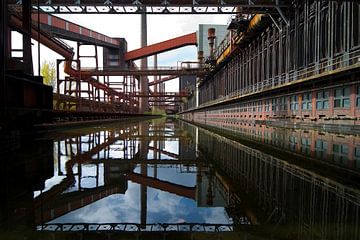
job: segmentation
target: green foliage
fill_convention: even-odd
[[[159,108],[154,106],[152,109],[152,114],[156,115],[160,115],[165,116],[166,114],[165,110]]]
[[[56,73],[55,64],[54,62],[46,61],[47,60],[43,61],[41,68],[41,74],[43,77],[43,83],[47,85],[52,86],[55,92],[56,86]]]

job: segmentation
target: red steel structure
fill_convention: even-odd
[[[113,49],[118,53],[119,46],[126,40],[112,38],[52,15],[41,13],[40,15],[32,14],[33,24],[31,30],[33,38],[48,47],[65,58],[57,61],[57,85],[56,94],[54,94],[54,111],[60,116],[62,116],[61,112],[69,112],[80,116],[85,113],[106,113],[110,114],[121,113],[138,113],[139,98],[142,97],[150,98],[150,102],[179,103],[182,97],[187,97],[187,93],[183,92],[179,93],[166,93],[162,92],[156,93],[144,94],[136,92],[137,85],[136,80],[137,76],[142,75],[150,75],[154,74],[158,75],[176,73],[176,75],[191,74],[188,69],[184,69],[173,67],[157,69],[141,69],[140,71],[132,61],[140,57],[148,56],[191,44],[196,45],[196,33],[190,34],[132,51],[128,56],[126,52],[122,57],[119,53],[118,61],[127,61],[120,70],[117,68],[115,69],[110,66],[101,69],[98,64],[98,46],[108,49]],[[22,17],[15,13],[11,15],[9,23],[13,29],[21,29],[23,23]],[[76,54],[73,49],[62,41],[52,36],[78,41]],[[95,60],[95,68],[87,69],[82,67],[81,63],[84,58]],[[94,46],[94,55],[81,54],[81,49],[83,45]],[[157,83],[152,82],[149,86],[156,84],[175,78],[173,75],[155,82]],[[60,67],[64,66],[64,72],[69,76],[61,77]],[[116,76],[117,80],[111,79],[110,81],[110,76]],[[171,106],[173,111],[176,111],[176,107]],[[127,59],[129,56],[133,59]],[[75,60],[73,56],[77,56]]]
[[[161,42],[154,44],[125,53],[124,57],[125,61],[130,61],[139,59],[157,54],[165,52],[171,50],[189,45],[197,45],[197,39],[196,32],[189,34],[171,39]]]

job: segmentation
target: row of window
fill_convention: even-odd
[[[288,109],[287,106],[289,103],[289,109],[294,112],[299,110],[299,95],[293,95],[289,97],[280,97],[269,100],[262,101],[258,101],[254,103],[246,103],[240,105],[239,112],[261,112],[264,106],[265,112],[274,111],[285,111]],[[330,91],[333,91],[333,104],[334,108],[350,108],[351,103],[350,98],[350,87],[343,87],[332,90],[323,90],[316,92],[315,106],[317,110],[325,110],[329,109],[330,105]],[[302,93],[301,96],[301,109],[304,111],[311,111],[313,108],[312,102],[313,94],[311,93]],[[355,103],[356,107],[360,107],[360,86],[357,86],[356,91],[356,96]],[[218,113],[220,114],[237,112],[237,109],[226,109],[228,110],[213,111],[214,114]]]

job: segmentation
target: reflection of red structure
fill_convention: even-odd
[[[170,156],[168,157],[179,158],[180,156],[178,154],[172,153],[164,150],[158,149],[154,147],[149,147],[149,150],[151,150],[155,152],[158,152],[165,155]]]
[[[141,175],[142,174],[133,173],[129,173],[127,176],[129,180],[140,184],[144,186],[150,187],[164,191],[192,199],[196,200],[195,199],[196,191],[195,187],[188,187],[161,180],[159,179]]]
[[[50,207],[44,210],[40,211],[36,211],[35,218],[35,223],[38,224],[50,221],[63,215],[85,206],[86,206],[97,201],[113,194],[120,193],[124,193],[126,189],[122,186],[106,186],[104,187],[100,187],[93,190],[89,190],[85,191],[65,194],[65,197],[61,197],[56,201],[52,201]],[[41,203],[41,198],[39,198],[37,202]],[[61,204],[55,204],[59,202]]]

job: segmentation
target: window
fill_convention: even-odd
[[[271,101],[267,100],[265,102],[265,111],[268,112],[269,112],[270,108],[270,102]]]
[[[287,104],[286,97],[283,97],[279,98],[279,109],[282,111],[286,111],[287,109]]]
[[[360,107],[360,86],[357,86],[357,91],[356,102],[356,106],[359,107]]]
[[[302,96],[302,110],[308,111],[312,110],[312,94],[310,93],[304,93]]]
[[[355,149],[355,168],[360,168],[360,146],[357,146]]]
[[[327,142],[324,141],[320,139],[318,139],[317,141],[316,139],[315,150],[316,156],[320,158],[324,158],[327,151]]]
[[[329,91],[318,91],[316,95],[316,109],[329,109]]]
[[[258,106],[257,110],[258,112],[262,112],[262,102],[260,101],[258,102]]]
[[[297,150],[296,149],[297,142],[297,138],[294,136],[290,136],[289,141],[290,149],[293,151]]]
[[[277,104],[277,100],[279,99],[272,99],[272,111],[277,111],[278,109]]]
[[[298,96],[296,95],[294,95],[290,97],[290,110],[293,111],[298,111]]]
[[[301,148],[302,152],[306,154],[310,154],[311,139],[309,138],[301,138]]]
[[[334,160],[343,163],[341,164],[346,164],[348,159],[348,155],[349,149],[348,145],[344,144],[333,144],[333,154]]]
[[[350,87],[346,87],[342,88],[338,88],[334,90],[334,107],[337,108],[349,108],[350,106]]]

